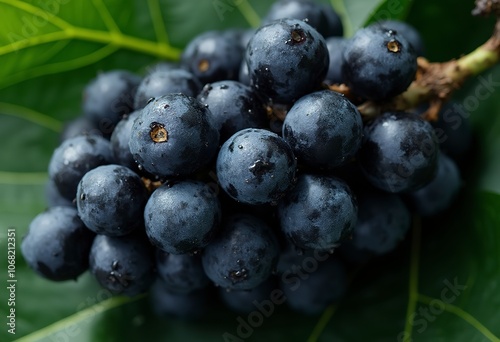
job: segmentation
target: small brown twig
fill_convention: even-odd
[[[359,105],[358,109],[365,118],[370,118],[387,111],[402,111],[412,109],[423,103],[428,103],[429,107],[426,112],[422,114],[427,120],[437,120],[440,109],[444,102],[448,101],[452,93],[461,87],[466,80],[472,76],[479,74],[495,65],[500,59],[500,0],[476,0],[476,8],[471,12],[475,15],[486,16],[492,14],[498,18],[492,35],[486,42],[470,53],[459,58],[441,63],[432,63],[422,57],[417,58],[418,68],[415,79],[405,92],[386,102],[367,101]],[[339,92],[352,99],[350,88],[343,84],[337,84],[329,87],[331,90]]]

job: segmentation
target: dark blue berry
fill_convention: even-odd
[[[252,38],[256,31],[256,29],[250,28],[251,29],[246,29],[245,31],[241,33],[240,38],[240,43],[241,47],[245,50],[251,38]]]
[[[338,178],[305,174],[299,177],[296,185],[279,204],[279,217],[282,230],[287,238],[296,246],[303,249],[332,250],[351,234],[356,224],[358,208],[355,198],[347,184]]]
[[[343,54],[345,49],[349,43],[349,40],[341,37],[331,37],[326,39],[326,44],[329,54],[329,66],[327,74],[325,78],[325,82],[332,84],[340,84],[345,82],[342,76],[342,70],[344,62]]]
[[[273,295],[273,291],[277,291],[281,292],[276,281],[272,276],[256,287],[248,290],[230,290],[223,288],[218,289],[222,301],[228,308],[237,313],[247,314],[257,310],[268,303],[274,305],[269,298]]]
[[[173,93],[182,93],[189,96],[195,97],[201,89],[202,85],[194,75],[187,71],[182,69],[177,69],[165,70],[161,69],[153,72],[146,76],[139,85],[135,95],[134,104],[135,109],[141,109],[145,107],[150,99]]]
[[[146,76],[157,72],[158,71],[168,71],[173,70],[181,68],[180,67],[179,63],[170,61],[162,61],[155,64],[147,66],[146,71]]]
[[[399,33],[377,25],[358,30],[350,40],[344,51],[344,60],[342,72],[342,77],[354,95],[362,98],[376,101],[389,99],[405,91],[414,79],[417,69],[417,56],[410,43]]]
[[[305,22],[295,19],[281,19],[259,28],[248,44],[246,52],[246,60],[252,85],[256,90],[277,103],[291,103],[302,96],[319,88],[325,77],[328,69],[329,59],[328,52],[324,38],[313,28]]]
[[[287,273],[282,276],[282,288],[287,301],[288,306],[295,311],[309,315],[319,315],[331,304],[341,299],[347,289],[347,275],[343,264],[337,259],[331,258],[325,261],[319,261],[312,259],[304,265],[304,267],[299,274]]]
[[[75,205],[77,204],[61,195],[57,187],[52,179],[49,179],[46,184],[45,187],[45,197],[48,208],[49,207],[64,206],[75,207]]]
[[[313,167],[330,169],[341,165],[352,159],[360,147],[362,136],[362,123],[361,116],[356,107],[346,98],[338,93],[328,90],[323,90],[306,95],[298,100],[287,113],[283,126],[283,137],[292,148],[299,161]]]
[[[303,249],[296,246],[288,241],[285,241],[280,254],[276,268],[276,273],[282,276],[286,276],[291,273],[295,274],[303,272],[304,267],[309,268],[306,264],[312,262],[311,260],[314,259],[317,261],[323,261],[331,257],[330,251],[319,250],[315,249]]]
[[[190,174],[207,164],[216,154],[219,143],[219,133],[211,118],[209,110],[194,98],[181,94],[170,94],[157,98],[148,104],[134,122],[129,143],[129,148],[135,159],[146,171],[158,176],[169,176]]]
[[[153,245],[164,251],[174,254],[182,254],[196,251],[204,247],[210,242],[219,226],[221,215],[220,204],[215,192],[205,183],[194,181],[180,181],[165,184],[154,191],[146,205],[144,213],[146,232]]]
[[[201,256],[198,254],[182,254],[176,255],[157,250],[156,257],[156,269],[158,275],[166,289],[173,292],[182,293],[187,293],[207,287],[211,283],[204,272],[201,261]]]
[[[274,3],[271,7],[268,13],[264,19],[262,25],[266,25],[275,20],[288,18],[302,20],[306,22],[326,38],[333,35],[340,36],[343,34],[342,24],[339,17],[332,7],[308,0],[281,0]]]
[[[98,128],[105,125],[112,127],[119,122],[123,115],[132,112],[135,93],[140,82],[141,78],[127,71],[121,70],[115,70],[107,72],[101,73],[86,86],[83,96],[83,109],[85,116],[89,118]],[[107,134],[111,134],[111,129]]]
[[[23,239],[21,245],[21,252],[27,264],[42,277],[55,281],[61,281],[75,279],[88,269],[88,258],[92,242],[94,238],[94,234],[89,230],[85,226],[78,216],[76,209],[71,207],[54,207],[36,216],[30,224],[27,235]]]
[[[341,179],[347,183],[351,189],[355,194],[363,191],[368,188],[372,187],[364,175],[359,164],[355,158],[353,160],[337,168],[333,169],[330,175]]]
[[[89,171],[98,166],[114,163],[114,158],[110,142],[100,136],[79,136],[66,140],[54,151],[49,164],[48,170],[49,176],[54,182],[61,195],[67,199],[72,201],[76,197],[77,186],[83,176]]]
[[[388,193],[371,191],[359,194],[358,199],[359,206],[358,221],[356,226],[353,231],[352,238],[346,241],[345,247],[351,249],[351,254],[361,254],[362,256],[367,252],[372,255],[381,255],[386,254],[394,250],[405,237],[411,226],[411,213],[398,195]]]
[[[342,37],[344,34],[343,24],[340,17],[330,4],[322,4],[323,12],[326,18],[327,28],[323,36],[326,38],[334,36]]]
[[[230,28],[222,31],[220,33],[225,36],[225,38],[231,40],[229,41],[237,42],[237,43],[243,50],[248,42],[248,41],[255,30],[253,29],[234,28]]]
[[[239,73],[237,79],[239,82],[245,85],[249,86],[251,82],[249,73],[248,66],[244,57],[243,55],[242,60],[240,66]],[[254,35],[256,30],[254,29],[246,29],[240,36],[240,43],[243,50],[244,51],[246,51],[246,49],[250,40],[253,36]]]
[[[248,66],[245,60],[243,61],[242,61],[239,73],[238,81],[243,84],[249,86],[251,83],[248,67]]]
[[[278,243],[270,227],[263,221],[256,217],[244,214],[237,214],[228,218],[221,232],[204,250],[202,256],[203,267],[208,277],[217,285],[227,289],[245,290],[254,288],[265,281],[270,275],[276,264],[279,251]]]
[[[86,117],[81,116],[65,124],[63,130],[61,134],[61,142],[79,136],[93,135],[104,136],[109,136],[110,132],[104,132],[99,129],[95,124]],[[110,131],[113,129],[111,127]]]
[[[438,164],[438,170],[433,180],[422,188],[409,194],[409,198],[413,209],[416,213],[422,216],[433,216],[450,207],[460,190],[462,183],[459,169],[453,160],[443,154],[440,154]]]
[[[261,129],[245,129],[235,134],[224,143],[220,150],[217,160],[217,177],[222,188],[229,196],[238,201],[249,204],[275,203],[284,196],[293,184],[296,170],[296,160],[291,148],[284,140],[274,133]]]
[[[165,287],[163,283],[159,280],[156,280],[152,286],[150,292],[150,299],[152,310],[157,316],[169,318],[169,322],[172,323],[171,318],[177,318],[184,321],[189,320],[195,320],[199,319],[209,312],[214,294],[208,289],[203,289],[187,293],[180,293],[172,291]]]
[[[143,212],[147,199],[148,193],[140,177],[131,170],[124,166],[111,164],[98,167],[86,173],[78,185],[76,203],[77,201],[78,214],[87,227],[96,233],[111,236],[120,236],[128,234],[134,230],[143,226]]]
[[[218,31],[208,31],[194,38],[186,47],[181,57],[181,64],[201,81],[202,84],[210,83],[222,80],[236,80],[238,77],[239,70],[244,51],[238,37],[232,34]]]
[[[234,81],[220,81],[206,85],[198,96],[198,100],[209,108],[213,121],[218,128],[220,133],[220,141],[225,141],[236,132],[246,128],[264,128],[267,124],[267,116],[263,105],[259,100],[257,96],[251,88],[241,83]]]
[[[89,270],[101,286],[114,294],[121,294],[129,296],[133,296],[147,291],[155,279],[153,251],[151,246],[143,236],[138,234],[132,234],[127,236],[113,237],[101,235],[96,236],[92,245],[89,261]]]
[[[135,111],[130,114],[125,116],[116,126],[111,136],[110,141],[113,152],[116,162],[134,171],[139,171],[138,166],[134,159],[129,147],[129,142],[131,134],[133,124],[135,120],[139,115],[141,111]]]
[[[378,25],[397,32],[405,38],[412,46],[418,56],[424,56],[425,52],[425,46],[422,38],[419,32],[412,26],[408,23],[396,20],[384,20],[372,25]]]
[[[439,150],[437,140],[432,126],[418,115],[402,112],[387,112],[367,124],[364,129],[364,135],[362,145],[358,154],[360,165],[365,175],[372,185],[385,191],[395,193],[413,191],[424,186],[434,178],[437,168],[438,154]]]
[[[438,140],[440,145],[440,150],[453,159],[458,162],[462,162],[466,159],[467,155],[471,148],[473,137],[471,123],[469,119],[469,115],[460,105],[455,102],[450,102],[445,104],[439,113],[438,121],[432,123]]]

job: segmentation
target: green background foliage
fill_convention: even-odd
[[[205,320],[193,323],[155,317],[150,311],[148,295],[136,298],[110,297],[87,273],[76,281],[53,283],[36,276],[24,263],[18,247],[31,219],[45,209],[44,190],[48,161],[58,142],[63,122],[79,116],[82,88],[99,71],[119,68],[143,73],[147,65],[162,59],[177,59],[186,43],[200,32],[231,27],[256,27],[270,5],[267,0],[150,0],[118,1],[36,0],[28,1],[0,0],[0,134],[2,145],[0,152],[0,317],[0,341],[9,341],[19,337],[25,341],[122,341],[126,340],[221,341],[226,331],[236,336],[237,316],[221,308],[215,309]],[[254,331],[248,341],[500,341],[500,186],[500,103],[496,81],[500,81],[500,68],[495,68],[466,83],[454,99],[465,106],[472,119],[476,139],[474,151],[465,163],[464,188],[456,204],[444,214],[432,220],[416,220],[411,233],[396,252],[352,272],[351,286],[345,298],[318,317],[307,317],[292,313],[282,305]],[[422,33],[427,49],[426,57],[433,61],[444,61],[469,52],[487,39],[493,27],[492,19],[472,18],[473,1],[391,0],[331,0],[331,4],[342,14],[347,36],[368,22],[389,17],[406,19]],[[15,228],[17,237],[16,288],[16,336],[7,332],[7,272],[6,233],[8,228]],[[477,98],[478,87],[489,81],[491,86],[487,96]]]

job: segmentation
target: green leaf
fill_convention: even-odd
[[[145,296],[141,295],[134,298],[122,297],[114,297],[104,300],[99,297],[99,303],[86,307],[82,304],[83,309],[72,315],[63,319],[32,334],[18,340],[26,342],[31,341],[42,341],[65,340],[75,338],[78,340],[85,341],[95,340],[95,330],[99,331],[100,320],[104,314],[115,309],[120,310],[124,310],[124,306],[141,299]],[[106,299],[107,291],[101,290],[97,295]]]
[[[0,131],[4,145],[0,154],[0,249],[6,251],[7,228],[16,230],[16,335],[9,334],[5,324],[0,331],[0,341],[8,341],[24,337],[28,341],[121,341],[126,340],[221,341],[225,333],[238,337],[238,317],[218,305],[200,322],[186,322],[156,317],[150,310],[149,296],[130,299],[110,296],[87,274],[73,282],[54,283],[42,279],[27,267],[19,251],[21,240],[32,218],[45,209],[44,190],[47,166],[52,152],[59,142],[58,135],[64,122],[79,115],[82,88],[100,70],[125,69],[141,73],[147,65],[161,59],[176,59],[184,46],[197,34],[206,30],[256,26],[271,4],[264,0],[218,0],[210,1],[138,0],[126,2],[115,0],[70,1],[66,0],[34,1],[0,0]],[[318,317],[306,317],[291,312],[283,305],[275,307],[274,313],[243,340],[267,341],[274,340],[301,341],[409,341],[408,336],[414,341],[499,341],[500,301],[498,282],[500,275],[500,216],[497,209],[500,205],[500,117],[500,103],[495,85],[486,97],[477,97],[478,89],[491,76],[493,81],[500,80],[500,68],[468,82],[455,98],[464,105],[477,99],[477,106],[468,110],[473,120],[477,141],[473,156],[467,160],[468,170],[464,175],[466,186],[454,207],[435,219],[415,222],[412,232],[395,253],[351,270],[351,285],[345,298]],[[389,13],[391,18],[406,17],[422,33],[430,60],[445,60],[470,51],[486,39],[493,27],[491,20],[470,18],[471,2],[419,0],[412,1],[330,0],[343,15],[347,36],[362,26]],[[6,317],[9,312],[7,292],[3,290],[0,294],[0,315]],[[0,282],[7,283],[7,259],[5,254],[0,259]],[[456,293],[450,290],[455,282]],[[394,11],[398,4],[403,9]]]
[[[71,70],[96,63],[122,49],[128,50],[162,59],[179,59],[181,47],[202,29],[198,22],[202,21],[205,30],[216,29],[229,26],[239,26],[247,20],[251,25],[258,26],[260,18],[246,0],[231,3],[217,0],[197,3],[181,3],[171,0],[162,1],[152,0],[125,4],[118,0],[107,1],[99,0],[86,1],[78,4],[67,0],[53,0],[40,5],[38,1],[30,1],[0,0],[0,10],[5,18],[0,24],[0,55],[4,66],[0,71],[0,89],[34,77]]]
[[[407,21],[414,26],[422,34],[424,42],[427,48],[425,57],[434,62],[446,61],[470,52],[488,39],[494,26],[494,18],[480,18],[471,16],[471,11],[474,6],[474,1],[467,1],[441,0],[438,2],[427,0],[418,0],[413,2],[411,10],[408,14]],[[443,29],[443,27],[448,27],[452,29]],[[467,23],[466,27],[461,23]]]
[[[331,0],[331,4],[339,13],[342,17],[345,31],[345,36],[350,37],[358,29],[372,22],[387,19],[404,19],[408,13],[412,0],[383,0],[379,1],[365,0],[350,1],[338,0]]]
[[[478,137],[478,144],[480,147],[480,157],[479,159],[481,170],[477,175],[478,186],[484,189],[498,193],[500,193],[500,161],[499,155],[500,147],[500,121],[497,116],[500,111],[500,103],[497,99],[497,94],[500,90],[500,67],[497,66],[479,77],[480,82],[471,85],[464,90],[464,102],[461,104],[468,109],[472,120],[476,125],[478,132],[482,132]]]
[[[461,203],[434,222],[416,220],[410,239],[402,248],[400,256],[408,255],[401,260],[389,257],[365,268],[364,275],[357,279],[347,305],[341,305],[332,319],[331,329],[324,333],[325,340],[338,339],[352,341],[363,340],[370,336],[370,340],[383,341],[390,339],[398,341],[448,341],[500,341],[500,328],[497,323],[500,318],[500,314],[497,309],[500,299],[495,289],[500,273],[500,215],[497,208],[500,204],[500,195],[489,193],[469,193],[465,191]],[[352,322],[357,322],[364,329],[352,329]],[[382,314],[384,319],[375,319]],[[409,263],[409,270],[403,265]],[[386,272],[380,271],[389,268]]]
[[[413,0],[388,0],[381,2],[371,14],[367,20],[365,20],[364,26],[377,21],[392,19],[404,20],[408,14],[412,4]]]
[[[45,209],[44,190],[48,161],[59,140],[58,136],[64,122],[79,115],[82,90],[86,83],[100,71],[118,68],[140,72],[149,64],[163,58],[177,58],[182,47],[197,34],[205,30],[229,27],[248,27],[247,18],[255,25],[255,13],[245,0],[231,5],[219,16],[212,2],[142,1],[124,2],[118,1],[53,1],[0,1],[0,10],[3,19],[0,25],[0,134],[4,143],[0,157],[0,243],[5,251],[7,228],[16,228],[17,246],[16,336],[9,334],[5,324],[0,331],[0,341],[9,341],[28,334],[75,313],[93,302],[104,300],[95,281],[88,275],[83,276],[76,282],[53,283],[40,278],[24,264],[19,248],[22,239],[32,218]],[[6,290],[0,293],[0,313],[6,318],[8,311]],[[0,258],[1,282],[6,283],[7,256]],[[261,3],[260,9],[267,4]]]

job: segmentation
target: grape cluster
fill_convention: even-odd
[[[351,39],[344,38],[340,18],[331,8],[306,0],[280,0],[274,4],[258,30],[209,31],[197,36],[186,47],[179,64],[163,62],[151,67],[142,78],[128,71],[116,70],[101,73],[86,86],[83,95],[83,116],[68,124],[50,161],[47,189],[48,210],[34,218],[22,243],[22,252],[28,264],[41,276],[57,281],[75,279],[87,270],[110,292],[131,296],[150,291],[155,312],[193,318],[216,297],[236,312],[250,312],[279,288],[291,309],[316,315],[346,292],[348,266],[393,251],[409,231],[413,215],[433,216],[448,208],[462,185],[458,163],[468,147],[471,133],[461,113],[449,105],[441,117],[461,117],[460,134],[446,120],[431,124],[421,117],[421,108],[406,112],[387,112],[373,118],[363,118],[356,106],[365,101],[383,102],[405,91],[416,76],[418,56],[425,52],[419,34],[407,24],[395,21],[378,22],[357,31]],[[348,97],[329,89],[328,84],[346,83],[352,96]]]

